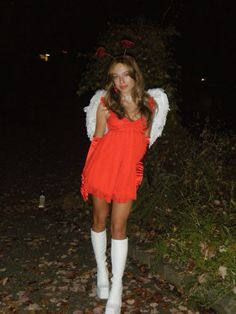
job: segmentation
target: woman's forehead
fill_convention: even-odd
[[[122,63],[118,63],[116,64],[112,67],[110,72],[113,74],[116,73],[120,74],[121,73],[125,72],[130,71],[130,67],[127,65]]]

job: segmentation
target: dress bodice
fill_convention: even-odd
[[[107,120],[107,127],[108,131],[121,131],[132,130],[136,131],[145,135],[146,125],[146,118],[143,116],[135,120],[131,120],[125,117],[124,118],[120,118],[111,110],[109,110],[109,116]],[[150,109],[153,110],[153,105],[154,107],[155,103],[151,97],[149,99]],[[105,107],[105,97],[101,97],[101,102]]]
[[[143,133],[145,132],[146,125],[146,121],[144,117],[143,116],[138,119],[134,121],[132,121],[127,118],[118,118],[116,114],[112,111],[110,110],[109,112],[109,116],[107,122],[108,131],[124,131],[128,129],[132,129],[140,132]]]

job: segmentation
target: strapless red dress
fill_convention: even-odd
[[[142,159],[147,149],[149,142],[149,138],[145,135],[146,125],[146,120],[143,116],[136,120],[132,121],[126,118],[119,119],[115,113],[110,110],[107,122],[107,133],[101,138],[95,138],[96,146],[91,153],[88,154],[82,174],[81,194],[85,202],[88,198],[88,194],[92,194],[98,198],[104,199],[108,202],[113,201],[123,203],[136,199],[137,191],[143,177],[143,166]],[[153,98],[149,98],[150,108],[152,109],[155,104]],[[104,98],[102,97],[100,102],[104,103]]]

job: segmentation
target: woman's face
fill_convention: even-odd
[[[118,63],[113,67],[111,71],[112,79],[116,88],[120,91],[121,94],[131,94],[131,92],[133,88],[135,85],[135,80],[129,76],[129,68],[127,65],[120,63]]]

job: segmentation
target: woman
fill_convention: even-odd
[[[143,173],[143,166],[141,161],[147,149],[154,111],[156,106],[155,100],[144,91],[144,81],[140,70],[135,60],[131,56],[125,55],[113,59],[108,70],[108,78],[105,95],[100,100],[97,111],[95,132],[90,146],[82,176],[81,192],[84,200],[88,200],[88,194],[92,194],[93,208],[93,222],[91,232],[91,240],[97,264],[97,296],[103,299],[108,299],[105,314],[117,313],[121,312],[122,296],[122,279],[126,262],[128,247],[128,239],[126,235],[126,225],[132,207],[132,203],[136,198],[137,189],[141,182]],[[112,201],[111,220],[111,237],[112,286],[110,290],[106,259],[106,220],[109,214],[109,205]]]

